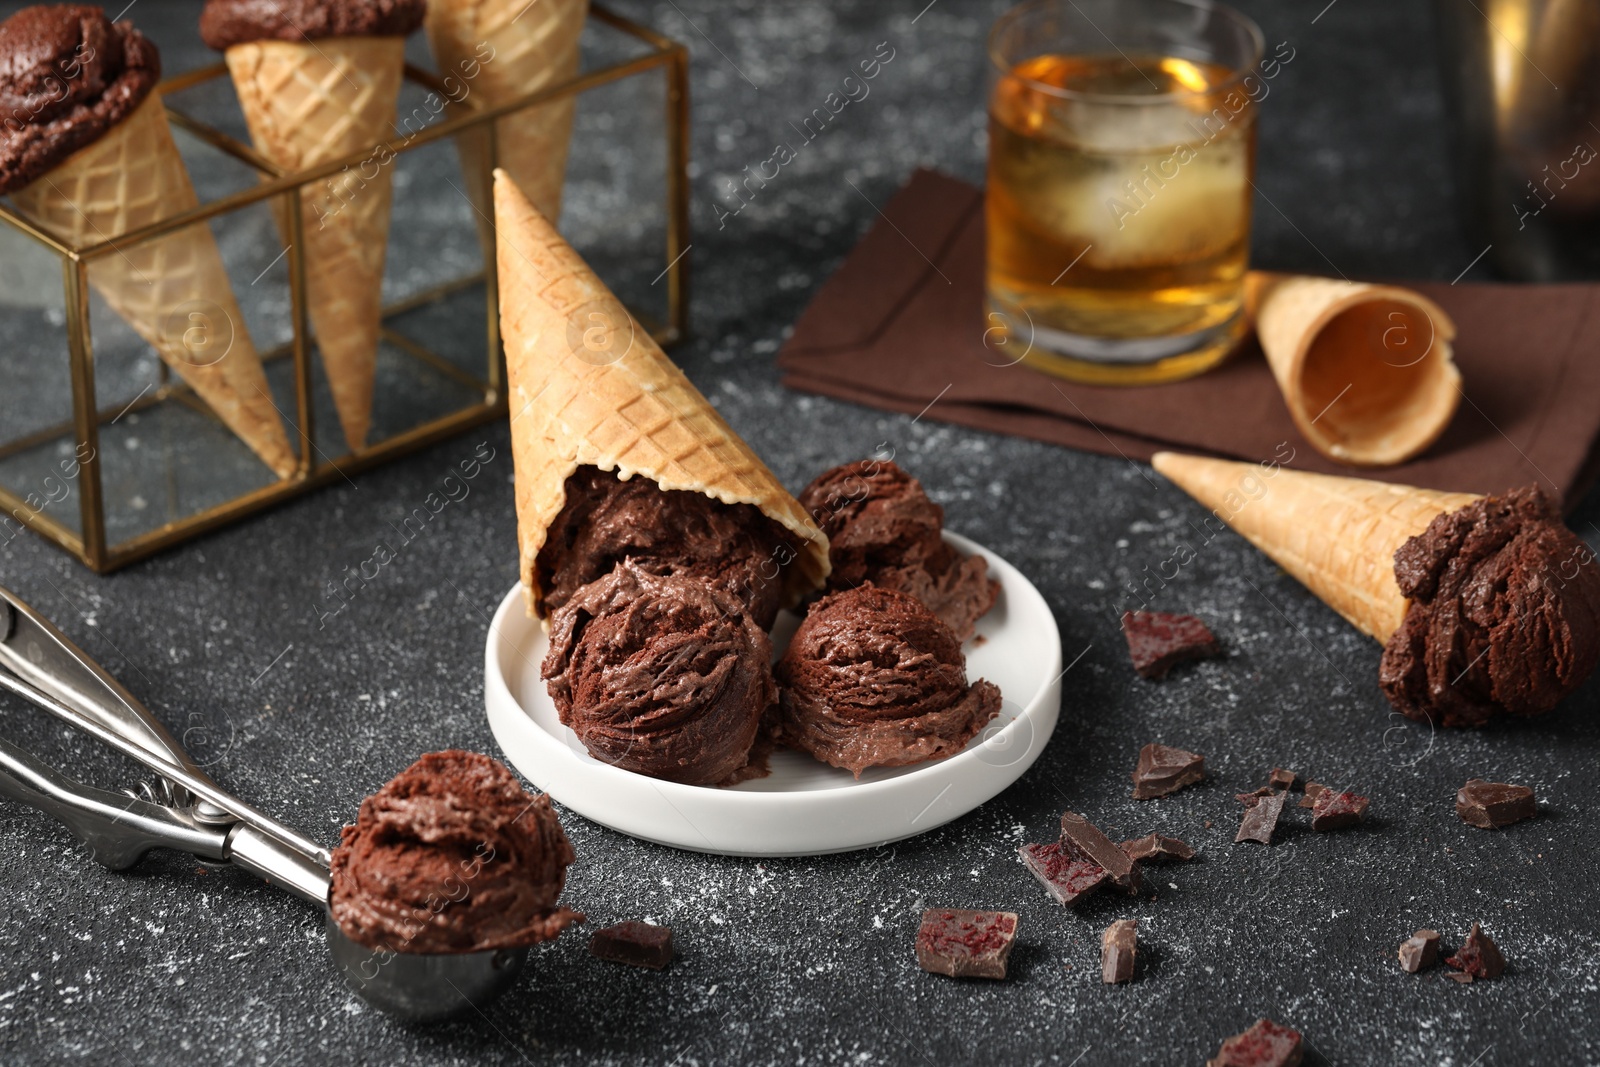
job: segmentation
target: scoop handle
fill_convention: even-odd
[[[227,859],[227,829],[188,821],[181,814],[161,804],[93,788],[66,777],[8,741],[0,740],[0,793],[58,818],[89,848],[93,857],[111,870],[122,870],[133,865],[150,849],[160,847],[179,849],[201,857],[219,861]]]
[[[198,767],[158,721],[103,670],[52,625],[8,590],[0,588],[0,689],[10,691],[162,776],[171,786],[183,788],[195,802],[173,818],[216,829],[232,838],[236,826],[247,825],[252,832],[245,836],[246,869],[303,896],[315,899],[315,874],[326,887],[329,853],[310,839],[223,790]],[[37,769],[17,764],[24,784],[34,788]],[[83,796],[96,792],[63,778]]]
[[[128,692],[53,625],[6,588],[0,587],[0,669],[6,669],[35,688],[141,748],[202,778],[207,777],[172,735]],[[202,816],[227,817],[221,813],[202,810]]]

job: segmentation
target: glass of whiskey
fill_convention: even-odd
[[[1265,72],[1262,32],[1243,14],[1204,0],[1030,0],[1003,14],[990,33],[989,146],[986,199],[987,251],[985,343],[992,351],[1074,380],[1105,385],[1166,383],[1199,374],[1226,359],[1246,329],[1244,298],[1255,164],[1257,108],[1281,62]]]

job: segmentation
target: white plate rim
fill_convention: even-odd
[[[499,604],[490,623],[485,650],[485,706],[490,728],[507,759],[540,789],[549,792],[554,800],[594,821],[630,836],[689,851],[738,856],[806,856],[868,848],[922,834],[977,809],[1027,772],[1046,746],[1059,719],[1062,653],[1058,626],[1042,594],[1021,572],[997,554],[963,536],[945,530],[944,539],[966,554],[981,554],[987,560],[991,575],[1000,580],[1010,610],[1026,609],[1031,623],[1046,627],[1043,637],[1053,654],[1040,677],[1047,678],[1029,698],[1018,715],[981,744],[975,742],[959,753],[878,781],[847,783],[836,789],[750,791],[688,785],[651,778],[595,761],[581,760],[572,747],[536,722],[515,697],[510,682],[517,634],[537,632],[538,624],[526,616],[521,584],[514,585]],[[668,833],[654,833],[604,812],[588,797],[549,787],[561,767],[590,781],[599,796],[609,786],[620,792],[636,792],[643,782],[676,810],[675,799],[695,807],[739,805],[754,810],[806,806],[806,798],[826,797],[831,803],[839,793],[871,805],[886,793],[899,793],[943,780],[982,775],[994,786],[971,804],[957,805],[910,832],[891,836],[841,833],[839,842],[822,848],[708,848]],[[1031,730],[1027,749],[1018,760],[1001,766],[982,762],[983,743],[1003,748]],[[523,655],[525,665],[538,669]]]

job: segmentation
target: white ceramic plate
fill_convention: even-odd
[[[1050,738],[1059,716],[1062,657],[1058,629],[1040,592],[1008,562],[966,539],[946,532],[945,539],[965,553],[982,553],[1002,587],[1001,597],[965,647],[970,678],[986,678],[999,686],[1005,701],[1000,715],[961,752],[944,760],[904,768],[867,770],[860,779],[795,751],[774,752],[771,776],[724,789],[683,785],[628,772],[591,758],[573,732],[563,725],[538,673],[549,642],[537,623],[526,616],[520,585],[508,592],[491,622],[486,651],[485,695],[489,725],[512,765],[562,804],[603,825],[635,837],[688,850],[741,856],[796,856],[868,848],[921,833],[966,814],[1002,791],[1029,768]],[[774,628],[774,646],[781,652],[799,621],[785,611]]]

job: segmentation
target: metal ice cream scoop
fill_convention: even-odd
[[[92,856],[113,871],[129,868],[153,847],[174,848],[214,863],[229,862],[324,909],[331,958],[352,989],[378,1009],[414,1021],[432,1021],[486,1005],[512,985],[527,959],[528,948],[452,955],[434,955],[370,949],[346,938],[329,912],[330,854],[308,838],[220,789],[144,707],[62,633],[8,590],[0,587],[0,686],[153,770],[160,778],[124,795],[84,786],[0,737],[0,793],[57,817],[90,849]]]

